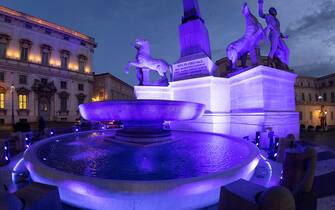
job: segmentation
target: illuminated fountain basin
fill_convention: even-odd
[[[202,104],[182,101],[158,100],[126,100],[124,101],[108,101],[88,103],[80,105],[79,108],[82,117],[90,121],[99,121],[122,120],[124,127],[123,129],[117,131],[115,137],[116,139],[130,142],[143,143],[148,143],[157,142],[170,139],[170,131],[163,128],[164,121],[172,121],[193,120],[202,116],[206,107]]]
[[[91,131],[80,133],[53,137],[37,143],[27,150],[24,155],[25,163],[34,181],[58,186],[61,198],[65,202],[75,206],[91,209],[143,209],[147,210],[154,209],[198,209],[217,203],[221,186],[241,178],[247,179],[251,177],[258,162],[258,149],[253,145],[240,139],[216,134],[195,132],[173,131],[169,133],[169,140],[145,144],[130,142],[112,141],[118,135],[117,131]]]

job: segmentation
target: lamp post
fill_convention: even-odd
[[[13,105],[11,107],[12,111],[11,114],[12,122],[13,126],[15,122],[14,117],[14,95],[15,87],[13,83],[12,82],[11,89],[11,95],[12,101],[11,105]]]

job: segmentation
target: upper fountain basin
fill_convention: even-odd
[[[161,100],[119,100],[117,101],[113,100],[114,101],[91,102],[93,103],[80,104],[79,109],[81,115],[84,119],[92,121],[109,121],[113,120],[132,121],[169,121],[192,120],[196,119],[202,116],[205,109],[205,105],[197,103],[181,101]]]

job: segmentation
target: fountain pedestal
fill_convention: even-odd
[[[135,92],[138,99],[159,99],[180,100],[201,103],[206,105],[206,110],[204,115],[200,118],[196,120],[179,122],[171,122],[171,128],[178,130],[201,131],[207,132],[222,133],[242,137],[247,136],[254,137],[256,131],[261,131],[266,128],[271,127],[277,136],[284,137],[291,133],[299,138],[299,115],[295,110],[295,103],[294,86],[296,74],[264,66],[257,66],[257,67],[227,78],[219,78],[211,76],[185,80],[172,82],[168,87],[135,87]]]

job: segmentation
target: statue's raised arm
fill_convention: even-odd
[[[264,1],[262,0],[258,0],[259,8],[259,15],[261,18],[265,18],[266,16],[263,11],[263,9]]]

